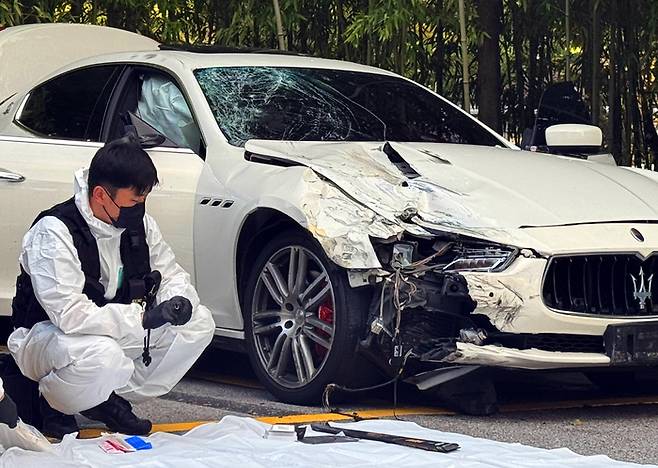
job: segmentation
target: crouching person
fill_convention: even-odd
[[[176,262],[172,250],[165,242],[154,219],[145,213],[145,199],[158,181],[156,169],[148,155],[134,140],[124,138],[107,144],[96,153],[88,170],[76,172],[74,197],[40,214],[24,238],[20,258],[21,273],[17,281],[17,292],[12,305],[14,330],[8,341],[8,347],[22,373],[38,383],[44,434],[59,438],[78,429],[74,415],[78,413],[104,423],[110,430],[130,434],[145,434],[151,431],[151,422],[134,415],[131,404],[166,394],[184,375],[211,341],[215,326],[209,310],[201,304],[189,276]]]

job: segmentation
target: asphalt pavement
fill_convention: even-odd
[[[431,401],[410,387],[399,388],[399,400],[394,408],[391,388],[344,400],[340,404],[339,413],[328,414],[327,408],[290,405],[276,401],[256,380],[244,355],[217,350],[209,350],[183,381],[166,396],[138,406],[135,411],[159,424],[156,429],[182,432],[203,421],[217,420],[228,414],[255,417],[267,422],[301,423],[315,420],[348,419],[351,413],[363,418],[378,417],[397,418],[415,422],[426,427],[508,442],[551,448],[566,447],[580,454],[605,454],[615,459],[648,464],[658,463],[658,388],[655,394],[630,390],[624,394],[604,393],[579,373],[532,374],[504,373],[497,376],[496,385],[501,403],[501,412],[495,415],[478,417],[459,415]]]

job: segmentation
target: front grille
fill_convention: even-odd
[[[658,261],[655,255],[643,260],[632,254],[608,254],[559,257],[552,258],[546,272],[543,288],[543,299],[547,306],[558,310],[586,314],[616,316],[645,316],[658,314],[658,274],[653,278],[658,271]]]

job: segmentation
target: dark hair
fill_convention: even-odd
[[[134,137],[124,137],[107,143],[97,151],[90,164],[88,178],[89,196],[96,186],[102,186],[114,197],[118,188],[134,188],[139,195],[147,195],[158,182],[157,171],[150,157]]]

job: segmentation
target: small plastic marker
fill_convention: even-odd
[[[138,436],[133,436],[125,439],[126,444],[127,443],[138,451],[152,449],[152,444],[146,441]]]

